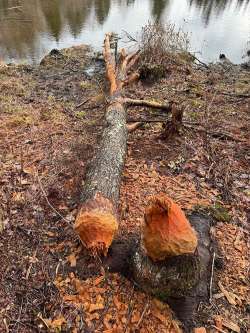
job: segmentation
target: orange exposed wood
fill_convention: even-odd
[[[83,244],[86,248],[90,249],[93,254],[100,253],[106,255],[109,247],[118,228],[118,224],[116,216],[114,212],[113,205],[110,200],[104,198],[101,194],[97,194],[94,198],[87,201],[81,208],[77,216],[74,227],[78,234]]]
[[[155,261],[163,260],[168,257],[194,253],[197,247],[197,242],[198,244],[196,233],[191,226],[180,207],[172,200],[164,194],[160,194],[151,199],[145,213],[145,223],[143,229],[143,238],[146,251],[148,256]]]
[[[115,68],[115,60],[111,53],[110,44],[110,34],[106,34],[104,42],[104,58],[106,65],[106,73],[107,77],[110,82],[110,95],[112,96],[117,90],[117,86]]]

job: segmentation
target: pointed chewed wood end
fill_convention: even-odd
[[[105,198],[99,193],[94,196],[95,197],[85,202],[80,209],[75,222],[74,229],[78,234],[84,246],[92,252],[92,254],[104,255],[106,256],[109,248],[118,229],[118,222],[116,217],[115,210],[111,201]]]
[[[159,261],[167,259],[169,257],[177,256],[185,254],[190,254],[194,253],[198,245],[198,241],[196,233],[185,216],[184,212],[181,209],[175,202],[164,194],[160,194],[151,198],[145,213],[145,222],[143,228],[143,243],[148,256],[154,261]]]

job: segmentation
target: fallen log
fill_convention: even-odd
[[[104,57],[106,64],[106,74],[110,84],[110,102],[107,108],[105,116],[106,125],[101,138],[100,145],[93,159],[87,169],[84,187],[82,194],[82,199],[83,203],[80,209],[75,222],[75,229],[79,235],[83,244],[94,253],[106,254],[109,247],[118,228],[118,219],[117,212],[119,196],[120,181],[125,159],[127,143],[126,112],[121,100],[119,101],[122,86],[120,79],[118,81],[115,70],[115,60],[111,53],[110,44],[110,36],[108,33],[105,38]],[[126,70],[122,62],[120,68],[122,72],[120,77],[123,78]]]
[[[110,96],[105,116],[105,127],[101,139],[100,144],[93,159],[88,166],[81,198],[82,204],[77,215],[74,227],[80,238],[84,246],[90,250],[94,254],[101,254],[106,255],[118,228],[118,211],[120,182],[126,154],[127,142],[126,106],[131,105],[142,105],[171,111],[171,103],[164,104],[153,101],[135,100],[122,97],[122,90],[129,82],[133,81],[137,74],[130,71],[140,56],[140,52],[138,51],[130,55],[126,55],[125,50],[121,50],[118,63],[116,64],[115,56],[112,54],[110,44],[111,34],[106,34],[104,44],[104,58],[106,66],[106,75],[110,85]]]

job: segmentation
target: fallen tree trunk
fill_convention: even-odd
[[[119,203],[119,191],[122,171],[126,154],[127,140],[127,136],[126,113],[125,106],[130,105],[142,105],[150,107],[163,109],[167,111],[171,111],[171,103],[164,104],[153,101],[135,100],[123,97],[122,92],[123,88],[137,77],[137,73],[129,72],[140,56],[140,52],[138,51],[130,55],[126,55],[125,50],[121,50],[118,64],[116,64],[114,55],[112,55],[110,43],[111,34],[106,34],[104,45],[104,56],[106,67],[106,75],[110,84],[110,98],[105,117],[105,126],[100,143],[99,147],[93,159],[89,165],[86,174],[85,182],[82,194],[82,204],[77,215],[74,227],[80,238],[84,246],[90,250],[94,254],[98,253],[106,255],[109,247],[113,239],[118,228],[118,215],[117,210]]]
[[[105,118],[105,126],[97,153],[89,165],[87,170],[82,198],[83,203],[80,209],[75,222],[75,229],[79,235],[83,244],[94,253],[100,253],[106,255],[109,247],[118,228],[118,222],[117,211],[119,196],[120,180],[126,154],[127,139],[126,112],[122,102],[119,100],[122,87],[119,80],[117,80],[115,70],[115,61],[111,54],[110,43],[110,35],[106,35],[105,41],[104,56],[106,64],[106,73],[110,83],[110,96],[111,100],[107,108]],[[126,72],[124,67],[123,72]]]
[[[106,115],[106,126],[104,130],[99,148],[95,156],[89,166],[86,175],[84,189],[82,196],[83,204],[77,216],[75,224],[75,228],[85,246],[95,252],[99,252],[106,254],[109,247],[118,228],[118,224],[117,209],[119,197],[120,180],[126,154],[127,139],[126,114],[124,107],[120,103],[114,102],[107,108]]]

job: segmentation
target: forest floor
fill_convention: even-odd
[[[112,332],[181,332],[184,323],[180,323],[167,305],[141,292],[137,287],[120,275],[105,272],[99,259],[92,258],[81,245],[72,227],[80,201],[80,192],[84,182],[85,166],[93,154],[102,129],[108,88],[106,83],[103,63],[92,58],[87,47],[80,46],[53,53],[45,57],[40,66],[16,65],[0,65],[0,290],[0,332]],[[212,299],[201,302],[195,327],[206,327],[207,332],[250,332],[249,227],[247,223],[250,191],[249,178],[250,73],[233,66],[212,66],[208,68],[188,62],[178,64],[170,62],[167,76],[154,84],[138,83],[126,90],[127,96],[160,100],[174,100],[185,107],[183,127],[180,134],[167,140],[160,139],[162,124],[168,117],[163,111],[150,110],[137,107],[128,110],[128,121],[151,121],[129,135],[127,159],[122,182],[120,211],[121,221],[119,233],[126,237],[139,235],[148,196],[163,191],[181,205],[185,212],[200,211],[210,216],[213,221],[211,234],[217,244],[212,287]]]

